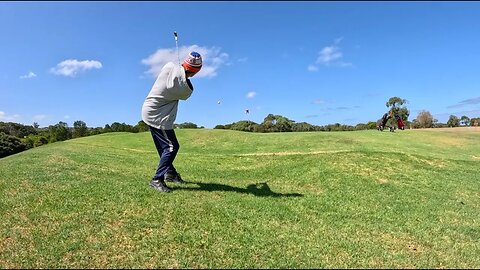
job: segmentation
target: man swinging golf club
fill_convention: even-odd
[[[171,62],[167,63],[162,69],[144,102],[142,109],[142,120],[149,126],[153,139],[155,145],[160,157],[160,161],[158,167],[154,176],[149,185],[160,192],[169,192],[171,191],[166,185],[165,181],[181,184],[185,183],[180,176],[174,167],[173,162],[179,149],[179,145],[173,127],[177,112],[179,100],[185,100],[189,98],[193,91],[193,86],[189,79],[199,72],[202,66],[202,58],[200,54],[196,52],[191,52],[186,58],[181,65],[177,65]]]

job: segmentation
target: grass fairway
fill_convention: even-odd
[[[174,190],[169,194],[162,194],[150,188],[148,184],[157,166],[158,158],[149,132],[137,134],[111,133],[60,142],[32,149],[0,160],[0,268],[480,268],[480,128],[458,128],[442,130],[431,130],[332,132],[259,134],[220,130],[176,130],[181,146],[175,165],[188,184],[183,186],[169,184]]]

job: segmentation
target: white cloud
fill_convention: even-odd
[[[315,101],[314,99],[313,104],[324,104],[325,102],[325,101],[318,99],[316,100]]]
[[[70,77],[74,77],[78,74],[85,71],[92,69],[98,69],[102,68],[102,63],[98,61],[94,60],[89,60],[79,61],[75,59],[67,59],[69,60],[65,60],[60,63],[55,67],[50,69],[50,70],[53,74],[65,76]]]
[[[255,97],[257,93],[252,91],[252,92],[247,93],[246,97],[252,99],[250,98],[254,98]]]
[[[229,57],[228,53],[222,53],[220,48],[214,47],[201,47],[197,45],[190,46],[183,46],[179,48],[180,63],[191,51],[196,51],[202,55],[203,62],[202,69],[194,77],[215,77],[219,68],[223,65],[227,65]],[[158,49],[157,51],[146,58],[141,60],[141,62],[150,67],[145,73],[153,77],[157,77],[164,65],[168,62],[178,63],[177,53],[175,48],[169,48],[165,49]]]
[[[332,62],[342,57],[342,54],[338,46],[327,46],[322,49],[319,53],[320,54],[316,62],[321,64],[328,65]]]
[[[319,68],[313,65],[310,65],[307,67],[308,71],[312,71],[312,72],[320,70],[318,69]]]
[[[28,74],[20,76],[19,78],[22,79],[30,79],[38,76],[33,72],[30,71]]]
[[[0,112],[0,121],[5,122],[17,122],[20,117],[21,116],[17,114],[11,115],[7,115],[5,112],[1,111]]]
[[[70,119],[70,116],[68,115],[66,115],[65,114],[64,119]]]
[[[317,58],[315,62],[316,65],[309,65],[308,68],[309,71],[318,71],[318,65],[330,66],[345,67],[350,67],[354,64],[342,61],[343,57],[342,51],[339,45],[343,38],[343,37],[334,40],[334,42],[332,45],[323,47],[319,52],[319,56]]]

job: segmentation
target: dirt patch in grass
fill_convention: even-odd
[[[377,181],[381,184],[384,184],[389,182],[387,179],[379,177],[378,179],[377,177]]]
[[[446,132],[444,131],[451,132],[480,132],[480,127],[476,126],[477,127],[458,127],[450,128],[452,127],[444,128],[434,128],[416,129],[411,130],[413,131],[430,131],[434,132],[437,131]]]
[[[315,194],[320,194],[324,193],[324,190],[317,185],[313,184],[308,184],[304,185],[305,190],[307,190]]]
[[[322,151],[302,152],[268,152],[250,153],[234,155],[237,156],[280,156],[301,155],[312,155],[331,154],[338,153],[351,152],[351,150],[322,150]]]
[[[330,163],[332,167],[335,167],[338,171],[346,173],[348,175],[355,175],[375,181],[380,184],[384,184],[388,183],[392,184],[396,184],[396,181],[392,180],[392,176],[398,174],[399,169],[397,159],[391,157],[377,156],[369,156],[361,154],[354,154],[344,159]],[[397,166],[393,166],[392,164],[397,164]]]
[[[156,151],[150,150],[132,149],[134,148],[121,148],[124,150],[133,151],[131,152],[146,153],[156,153]]]
[[[435,160],[423,159],[413,155],[408,155],[408,157],[414,161],[419,163],[426,164],[426,165],[438,168],[445,168],[446,166],[445,162],[441,160]]]
[[[47,163],[53,165],[57,166],[61,165],[74,164],[74,161],[68,158],[57,153],[56,154],[50,155],[51,156],[47,159]]]

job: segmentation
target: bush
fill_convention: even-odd
[[[0,132],[0,158],[1,158],[24,151],[26,149],[26,145],[22,143],[20,139],[16,137]]]
[[[26,147],[26,149],[28,149],[40,146],[46,144],[48,144],[48,140],[47,137],[40,135],[35,135],[31,134],[22,140],[22,141]]]
[[[94,135],[96,135],[104,133],[104,131],[102,127],[97,127],[95,128],[90,128],[89,132],[89,136]]]
[[[134,128],[137,128],[135,129],[139,131],[137,132],[144,132],[149,131],[149,126],[142,120],[140,120]]]
[[[316,127],[315,126],[305,122],[300,122],[302,123],[293,123],[291,126],[291,131],[296,132],[302,132],[315,131],[316,129]]]
[[[195,124],[190,122],[186,122],[184,123],[178,124],[174,124],[174,128],[187,129],[198,129],[198,126]]]
[[[230,129],[240,131],[252,132],[254,131],[256,126],[258,126],[258,124],[254,122],[250,121],[242,120],[244,121],[241,121],[233,123]]]

